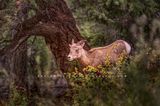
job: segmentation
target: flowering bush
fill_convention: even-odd
[[[119,58],[118,62],[114,65],[109,62],[109,58],[107,56],[106,59],[106,64],[105,66],[101,66],[101,65],[96,68],[91,66],[89,66],[83,69],[83,71],[80,71],[76,68],[72,71],[65,74],[66,77],[69,81],[71,88],[67,93],[66,95],[69,95],[73,97],[73,101],[72,101],[74,105],[100,105],[107,104],[103,102],[107,102],[106,100],[110,98],[110,97],[114,91],[117,92],[118,95],[122,95],[124,92],[122,84],[124,77],[126,77],[125,73],[120,70],[126,62],[125,62],[126,60],[123,54]],[[110,102],[109,100],[108,102]]]
[[[136,51],[134,55],[129,57],[129,62],[123,53],[121,56],[120,56],[116,64],[111,64],[107,55],[106,58],[105,66],[99,66],[96,68],[89,66],[83,69],[83,71],[79,71],[77,67],[75,70],[72,70],[66,73],[65,75],[69,82],[70,86],[70,87],[66,94],[67,96],[72,98],[71,101],[73,106],[86,106],[90,105],[99,106],[136,106],[134,105],[143,106],[152,106],[150,105],[158,106],[159,102],[158,101],[160,89],[160,76],[159,78],[160,72],[159,65],[160,58],[159,49],[151,48],[148,44],[146,48],[146,44],[139,46],[145,46],[141,49]]]

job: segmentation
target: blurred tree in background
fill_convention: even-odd
[[[8,46],[11,50],[11,54],[0,57],[0,105],[5,106],[7,103],[12,106],[27,106],[25,105],[34,106],[36,105],[41,106],[50,106],[57,105],[61,106],[66,105],[81,106],[86,106],[91,105],[100,106],[144,106],[159,105],[160,91],[160,77],[159,79],[160,71],[160,4],[159,0],[80,0],[4,0],[0,0],[0,50],[2,50],[1,54],[5,55]],[[107,78],[105,79],[97,78],[97,74],[92,72],[83,77],[81,75],[77,70],[77,63],[73,62],[69,64],[66,60],[66,56],[68,52],[68,45],[73,37],[76,41],[86,38],[91,47],[104,46],[118,39],[123,39],[129,42],[132,47],[132,54],[130,57],[129,62],[121,66],[120,71],[128,77],[121,79],[114,79]],[[63,75],[59,70],[59,66],[63,72],[66,71],[65,76],[70,86],[68,86]],[[24,5],[18,5],[22,8],[17,8],[16,2],[22,1]],[[21,45],[20,47],[14,48],[15,45],[19,45],[19,40]],[[111,70],[119,70],[119,67],[115,67]],[[62,75],[56,78],[50,75]],[[70,11],[65,3],[66,2],[70,8]],[[66,67],[73,67],[68,70]],[[87,44],[85,48],[90,48]],[[79,32],[76,26],[77,23],[79,30]],[[13,80],[12,75],[15,75]],[[68,87],[67,92],[65,87]],[[30,34],[33,36],[29,38]],[[72,15],[73,12],[74,18]]]
[[[136,18],[141,16],[141,15],[145,14],[150,22],[154,18],[159,18],[159,11],[160,7],[159,6],[159,2],[155,0],[150,1],[148,0],[141,1],[137,0],[136,1],[124,0],[85,0],[79,1],[71,0],[69,1],[71,9],[75,15],[75,17],[82,33],[82,35],[83,35],[90,40],[91,44],[95,46],[103,45],[107,43],[107,44],[110,43],[116,39],[126,39],[132,43],[134,43],[133,37],[130,32],[129,29],[133,23],[134,23]]]

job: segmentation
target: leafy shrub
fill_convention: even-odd
[[[27,96],[22,90],[19,90],[14,86],[11,87],[10,97],[8,105],[11,106],[27,106],[28,105],[28,101]]]
[[[70,86],[71,86],[66,95],[72,97],[72,106],[87,106],[91,105],[96,106],[136,106],[134,105],[141,106],[157,106],[160,104],[159,100],[160,96],[160,76],[159,78],[160,72],[160,54],[159,50],[160,40],[158,36],[160,31],[159,21],[155,19],[151,22],[151,26],[149,32],[145,30],[148,26],[147,26],[146,22],[140,24],[140,19],[144,20],[145,16],[143,15],[142,17],[138,18],[133,29],[133,33],[131,32],[134,36],[136,40],[135,44],[135,48],[132,48],[134,51],[130,57],[128,62],[122,55],[117,62],[116,65],[111,64],[108,57],[106,57],[106,66],[100,66],[96,68],[89,66],[82,71],[82,72],[77,69],[71,71],[65,74],[69,82]]]
[[[160,91],[158,90],[160,83],[156,86],[152,81],[152,76],[149,71],[142,67],[144,67],[144,66],[137,64],[134,60],[129,63],[124,62],[123,64],[112,67],[113,66],[107,67],[101,67],[98,69],[95,68],[90,66],[85,69],[85,71],[81,72],[77,70],[70,72],[66,73],[66,76],[69,81],[71,87],[69,91],[68,91],[66,95],[72,96],[72,100],[73,106],[86,106],[90,105],[97,106],[127,106],[134,106],[136,105],[141,106],[145,106],[158,105],[155,96],[157,96],[160,94],[153,94],[154,89],[156,93]],[[158,75],[154,75],[156,84],[160,80],[158,77],[159,73],[158,71]]]

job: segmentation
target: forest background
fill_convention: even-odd
[[[4,106],[8,105],[11,106],[59,106],[91,106],[89,105],[98,106],[158,106],[160,103],[160,46],[160,0],[0,0],[0,105]],[[99,70],[95,69],[92,67],[88,67],[88,72],[84,75],[81,71],[78,61],[70,62],[67,61],[66,56],[69,52],[68,44],[71,43],[71,39],[78,41],[85,38],[87,41],[85,49],[107,45],[118,39],[122,39],[125,40],[131,44],[132,50],[128,60],[122,61],[116,66],[109,64]],[[118,78],[119,73],[123,76]],[[99,76],[98,72],[100,72],[100,78]]]

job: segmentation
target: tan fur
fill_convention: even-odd
[[[84,53],[82,57],[78,59],[82,65],[83,64],[85,66],[91,65],[89,66],[97,67],[99,65],[104,65],[107,57],[107,54],[111,63],[116,63],[116,62],[121,54],[125,51],[126,55],[127,55],[126,51],[126,47],[123,40],[118,40],[109,45],[104,47],[100,47],[94,48],[88,51],[84,50]]]

